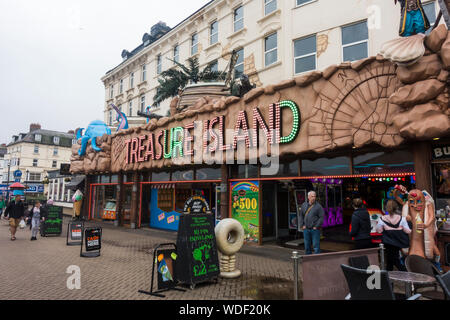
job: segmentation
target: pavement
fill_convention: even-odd
[[[0,219],[0,258],[2,271],[0,275],[0,300],[48,300],[161,300],[161,298],[138,293],[138,290],[150,290],[153,250],[159,243],[176,242],[176,233],[151,229],[142,229],[134,230],[115,227],[111,223],[97,222],[87,222],[86,226],[100,225],[103,229],[101,255],[95,258],[80,258],[80,246],[66,246],[67,224],[71,218],[65,217],[61,236],[38,237],[38,241],[30,241],[31,231],[27,228],[17,230],[15,242],[10,240],[8,220]],[[262,246],[244,246],[237,255],[237,268],[243,272],[240,278],[231,280],[219,278],[217,282],[207,282],[199,284],[192,290],[186,286],[181,286],[187,291],[183,292],[173,290],[164,292],[166,300],[293,300],[293,264],[290,257],[293,250],[270,244]],[[78,267],[80,272],[80,289],[69,289],[67,284],[74,284],[73,273]]]

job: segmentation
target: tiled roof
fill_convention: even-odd
[[[8,146],[11,146],[19,143],[26,142],[38,144],[52,145],[56,146],[65,147],[72,147],[72,139],[76,138],[75,134],[70,134],[62,132],[53,131],[49,130],[40,129],[24,134],[22,133],[17,136],[26,135],[22,139],[18,139],[17,141],[9,143]],[[60,139],[59,144],[55,144],[53,141],[53,137],[59,137]],[[37,134],[41,135],[41,141],[35,141],[35,135]]]

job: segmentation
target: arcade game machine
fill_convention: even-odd
[[[400,183],[410,189],[414,188],[415,182],[415,176],[410,176],[406,177],[395,177],[373,178],[357,178],[353,181],[344,182],[346,195],[344,201],[344,212],[347,212],[346,217],[349,217],[351,222],[351,215],[354,210],[351,205],[354,198],[360,197],[362,198],[371,218],[371,229],[372,243],[376,245],[381,243],[382,234],[376,233],[376,227],[380,218],[386,214],[384,209],[387,201],[391,199],[395,200],[394,193],[394,186]],[[351,230],[351,223],[348,229]]]

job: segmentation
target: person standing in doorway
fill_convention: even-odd
[[[364,205],[362,198],[355,198],[353,201],[353,207],[355,210],[352,216],[350,236],[354,238],[355,246],[356,250],[362,249],[369,248],[373,247],[370,234],[371,228],[370,216],[367,210]]]
[[[322,227],[324,219],[324,210],[322,206],[316,201],[316,194],[313,190],[308,193],[308,199],[300,208],[298,223],[299,231],[303,230],[304,238],[305,250],[305,254],[308,255],[312,254],[312,246],[314,250],[314,254],[320,254],[320,228]]]
[[[4,216],[7,217],[9,216],[9,222],[10,226],[11,238],[12,241],[16,240],[16,239],[15,235],[20,222],[23,217],[24,217],[26,208],[24,204],[21,200],[21,196],[16,194],[15,201],[10,202],[5,211]]]

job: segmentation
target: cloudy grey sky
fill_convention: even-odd
[[[127,0],[0,0],[0,139],[0,143],[10,143],[12,135],[22,132],[28,132],[30,123],[40,123],[43,129],[67,132],[78,127],[85,127],[93,120],[103,120],[104,88],[100,79],[109,70],[121,63],[121,53],[123,49],[132,50],[141,43],[143,34],[150,31],[151,26],[160,21],[166,22],[169,27],[173,27],[207,3],[209,0]]]

